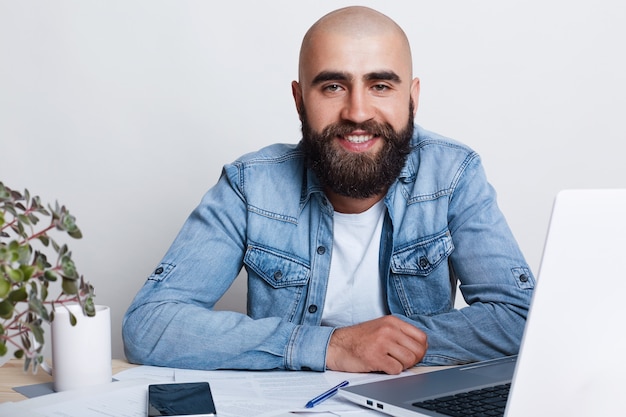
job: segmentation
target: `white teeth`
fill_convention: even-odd
[[[363,143],[373,138],[373,135],[348,135],[350,136],[346,136],[343,138],[352,143]]]

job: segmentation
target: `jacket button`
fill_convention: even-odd
[[[162,267],[158,267],[154,272],[154,274],[159,275],[164,272],[164,269]]]
[[[326,251],[325,247],[323,246],[318,246],[317,248],[317,252],[319,255],[323,255]]]
[[[318,308],[316,305],[310,305],[308,308],[308,312],[312,314],[316,312]]]
[[[524,283],[529,281],[529,277],[525,274],[523,274],[519,276],[519,280]]]
[[[281,280],[283,276],[282,271],[279,270],[274,273],[274,279],[278,281],[279,280]]]
[[[423,257],[420,257],[419,262],[420,267],[424,269],[428,267],[431,264],[425,256],[421,256]]]

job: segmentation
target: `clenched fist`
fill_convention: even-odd
[[[326,361],[327,368],[331,370],[351,372],[383,372],[389,374],[397,374],[419,362],[424,356],[428,347],[426,334],[414,326],[405,322],[395,316],[385,316],[380,318],[347,327],[336,329],[330,339]]]

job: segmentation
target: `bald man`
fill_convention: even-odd
[[[301,48],[298,80],[292,83],[293,98],[302,124],[302,138],[298,144],[276,144],[244,156],[225,166],[221,177],[193,211],[160,264],[152,272],[127,311],[123,324],[123,335],[128,361],[142,364],[201,369],[274,369],[398,373],[417,364],[449,365],[517,354],[535,280],[497,205],[494,191],[487,181],[479,156],[465,145],[426,130],[413,123],[421,84],[413,75],[410,45],[403,30],[387,16],[366,7],[349,7],[333,11],[316,22],[305,35]],[[213,309],[244,267],[248,276],[247,314]],[[458,310],[454,306],[457,282],[468,306]]]

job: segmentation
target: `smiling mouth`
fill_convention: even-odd
[[[346,135],[342,138],[351,143],[357,143],[357,144],[366,142],[375,138],[375,135],[371,134],[366,134],[368,135]]]

